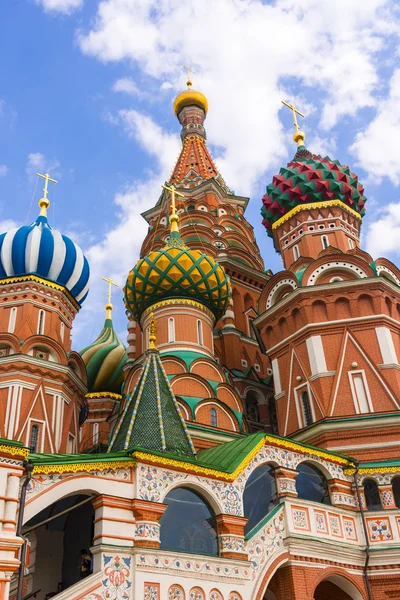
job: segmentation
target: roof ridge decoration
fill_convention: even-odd
[[[193,459],[196,453],[192,440],[163,366],[156,346],[155,323],[152,316],[149,339],[150,347],[146,354],[141,373],[133,393],[127,396],[125,407],[112,435],[108,452],[123,451],[131,451],[138,449],[171,453],[178,457]]]

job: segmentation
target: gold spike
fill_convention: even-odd
[[[153,311],[151,314],[150,320],[149,331],[149,350],[157,350],[156,343],[156,325]]]

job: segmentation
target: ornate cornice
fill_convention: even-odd
[[[296,206],[271,225],[273,230],[275,230],[281,225],[287,221],[292,217],[302,211],[308,210],[312,210],[322,208],[327,208],[337,206],[341,208],[356,218],[360,221],[362,220],[361,215],[357,212],[349,207],[340,200],[336,198],[336,200],[327,201],[311,203]]]
[[[32,281],[53,289],[59,291],[65,295],[77,311],[80,311],[80,306],[70,293],[65,287],[43,278],[30,274],[21,276],[11,277],[0,279],[0,285],[5,285],[22,282],[27,282]]]
[[[73,473],[82,472],[102,471],[107,470],[135,466],[135,460],[123,460],[121,461],[86,462],[76,463],[65,463],[42,465],[36,465],[33,470],[33,474]]]
[[[5,444],[0,444],[0,453],[7,454],[13,456],[19,455],[25,459],[29,457],[30,451],[29,449],[24,447]]]
[[[192,306],[206,313],[209,317],[213,319],[214,317],[213,313],[206,306],[201,303],[194,300],[189,299],[185,298],[172,298],[160,301],[153,304],[144,310],[142,314],[142,319],[155,310],[161,307],[175,305],[183,304],[187,305]]]

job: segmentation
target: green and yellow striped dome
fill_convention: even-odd
[[[198,301],[210,309],[218,320],[225,313],[230,296],[230,283],[224,269],[211,257],[197,250],[191,250],[184,244],[178,232],[172,232],[166,247],[159,251],[155,251],[137,262],[136,266],[130,271],[124,290],[126,307],[137,321],[144,310],[153,304],[163,299],[170,298],[186,298]]]
[[[104,326],[96,340],[90,345],[81,350],[80,353],[86,366],[88,383],[88,393],[104,392],[120,394],[123,381],[123,367],[128,359],[125,348],[114,331],[111,318],[106,318]]]

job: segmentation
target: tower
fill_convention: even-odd
[[[174,102],[174,111],[182,127],[181,131],[182,147],[168,182],[155,206],[142,214],[150,226],[141,250],[141,258],[162,248],[168,240],[170,234],[168,225],[169,207],[169,186],[173,185],[176,191],[176,207],[179,218],[181,239],[190,250],[198,250],[214,259],[223,266],[231,281],[232,295],[226,310],[219,318],[213,329],[213,353],[221,366],[228,369],[233,382],[239,391],[251,428],[266,428],[271,430],[271,421],[268,411],[268,401],[273,393],[267,379],[270,375],[270,365],[260,351],[252,326],[252,321],[258,314],[258,300],[263,287],[270,277],[264,270],[264,265],[254,235],[253,229],[244,216],[249,199],[235,194],[227,185],[217,167],[207,146],[204,124],[208,110],[208,101],[202,92],[194,90],[189,76],[187,83],[188,89],[179,94]],[[141,355],[144,350],[142,333],[135,320],[131,318],[128,325],[129,341],[128,355],[133,359]],[[160,323],[160,350],[163,343],[162,327]]]
[[[260,315],[255,322],[272,363],[274,384],[280,434],[361,458],[379,458],[383,452],[381,435],[391,440],[392,447],[385,449],[386,456],[396,456],[399,450],[399,419],[392,414],[399,409],[399,385],[400,331],[398,322],[400,271],[385,258],[374,259],[360,247],[359,236],[366,198],[356,175],[338,161],[312,154],[304,145],[304,134],[297,130],[293,138],[299,145],[293,160],[274,177],[263,199],[263,222],[277,249],[282,255],[286,270],[274,275],[265,286],[260,298]]]
[[[52,229],[48,222],[47,211],[50,203],[47,196],[49,181],[57,183],[47,175],[39,175],[45,179],[44,194],[39,202],[40,214],[32,224],[14,229],[0,235],[0,285],[2,302],[0,312],[0,391],[2,418],[2,437],[23,442],[33,452],[76,452],[78,448],[79,420],[84,416],[84,399],[86,391],[86,376],[85,367],[78,353],[71,351],[71,330],[74,319],[87,295],[89,287],[89,265],[81,250],[71,239]]]

